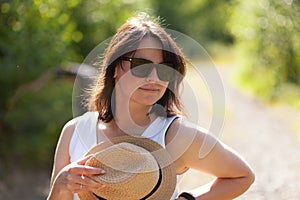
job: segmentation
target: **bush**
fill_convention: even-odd
[[[36,91],[29,91],[28,88],[24,88],[26,92],[19,91],[10,101],[10,107],[4,118],[5,123],[10,127],[10,132],[5,134],[9,134],[11,139],[5,146],[1,146],[1,152],[9,156],[13,155],[13,159],[17,159],[20,165],[39,166],[50,166],[53,160],[53,156],[56,142],[63,126],[67,121],[72,118],[72,91],[73,83],[65,79],[53,79]],[[8,156],[8,161],[11,161]]]
[[[70,13],[76,4],[70,2],[72,1],[61,1],[55,0],[51,1],[29,0],[14,0],[12,1],[1,1],[0,6],[0,64],[1,68],[0,79],[1,88],[0,93],[0,134],[0,153],[1,163],[5,159],[20,159],[19,166],[23,163],[41,163],[41,165],[53,160],[53,158],[49,159],[53,146],[62,123],[71,117],[71,107],[68,106],[71,99],[72,88],[68,84],[64,85],[59,81],[51,81],[49,86],[46,85],[42,86],[39,82],[32,88],[25,87],[34,80],[40,77],[43,83],[43,75],[49,68],[56,67],[71,60],[75,61],[80,59],[79,54],[71,47],[81,39],[72,37],[78,33],[76,29],[76,24],[70,17]]]
[[[0,93],[0,163],[9,163],[10,159],[20,159],[20,164],[34,164],[46,166],[53,160],[54,147],[63,124],[72,117],[72,84],[65,79],[55,79],[51,78],[45,82],[49,69],[58,68],[69,62],[82,62],[83,58],[99,43],[111,36],[119,25],[125,21],[134,11],[142,9],[145,5],[146,0],[126,1],[119,0],[107,1],[61,0],[5,0],[0,2],[0,64],[1,68],[0,79],[1,88]],[[6,158],[8,162],[2,162]]]
[[[271,0],[240,1],[237,5],[233,16],[229,25],[231,32],[235,35],[240,53],[239,59],[242,60],[242,66],[243,66],[241,82],[251,88],[257,94],[267,100],[276,100],[281,95],[285,94],[277,92],[283,90],[280,88],[287,84],[291,84],[300,87],[300,5],[299,1]]]
[[[226,1],[216,0],[212,1],[206,0],[184,0],[186,1],[178,0],[169,1],[154,0],[152,3],[156,13],[161,16],[165,21],[167,28],[182,32],[188,35],[194,39],[201,44],[209,48],[211,44],[216,42],[223,43],[228,45],[233,43],[233,38],[225,25],[229,18],[231,14],[231,1]]]
[[[7,105],[6,101],[20,85],[24,84],[40,76],[43,71],[51,67],[56,66],[71,60],[78,60],[79,55],[75,50],[71,48],[75,38],[69,36],[76,34],[76,23],[73,22],[68,13],[72,8],[67,6],[61,1],[52,1],[46,4],[41,1],[35,1],[29,0],[25,1],[17,0],[4,2],[0,4],[0,38],[0,65],[1,67],[0,80],[2,88],[0,91],[1,98],[0,103],[1,113]]]

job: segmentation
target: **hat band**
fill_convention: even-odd
[[[97,199],[102,200],[107,200],[99,196],[94,193],[93,194]]]
[[[155,186],[150,193],[145,196],[146,197],[141,198],[141,200],[144,200],[152,196],[152,195],[159,187],[161,183],[162,179],[162,172],[160,166],[159,167],[159,178],[156,185]],[[159,165],[158,162],[157,164]]]
[[[139,200],[145,200],[150,197],[151,197],[151,196],[159,187],[161,183],[162,179],[162,172],[160,166],[159,167],[159,178],[156,185],[155,186],[150,193],[149,193],[144,197]],[[99,196],[94,193],[93,194],[97,199],[102,200],[106,200],[106,199]]]

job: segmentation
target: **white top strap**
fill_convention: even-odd
[[[170,125],[178,116],[174,116],[167,118],[161,117],[157,117],[148,127],[144,132],[142,135],[142,136],[150,139],[158,143],[164,148],[165,148],[165,136],[168,129]]]
[[[89,149],[97,143],[97,138],[96,129],[98,118],[98,112],[88,112],[78,118],[78,121],[76,126],[72,137],[70,142],[69,151],[71,159],[70,161],[73,162],[83,157]]]

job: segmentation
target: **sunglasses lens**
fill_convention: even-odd
[[[139,58],[131,58],[131,68],[132,68],[142,65],[152,63],[151,61],[145,59]]]
[[[175,79],[175,72],[174,65],[171,63],[161,63],[163,64],[158,64],[156,68],[157,70],[158,75],[160,80],[165,81],[171,81]]]
[[[145,59],[133,58],[132,57],[131,64],[131,71],[132,75],[136,76],[137,77],[143,78],[148,76],[151,72],[153,68],[152,66],[151,68],[151,61]]]
[[[146,59],[138,58],[130,58],[131,68],[131,70],[130,70],[132,74],[133,75],[140,78],[144,78],[149,76],[155,66],[156,70],[157,68],[157,73],[160,80],[165,81],[171,81],[175,79],[175,71],[173,63],[169,63],[153,64],[152,61]]]
[[[135,77],[143,78],[148,77],[151,72],[153,68],[152,64],[143,64],[145,65],[134,66],[136,67],[131,67],[131,71],[132,75],[137,76]]]

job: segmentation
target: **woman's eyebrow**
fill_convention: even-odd
[[[148,61],[152,62],[150,63],[159,64],[168,63],[168,62],[164,60],[161,62],[157,62],[159,63],[153,62],[153,61],[146,58],[136,57],[130,57],[128,58],[136,59],[140,59]]]

